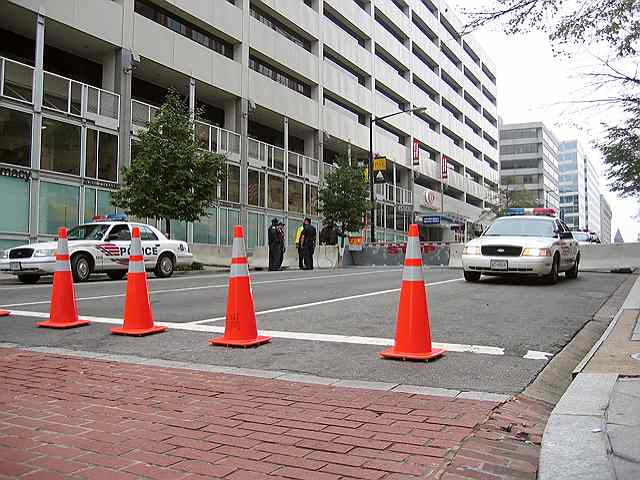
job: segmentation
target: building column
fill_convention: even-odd
[[[42,7],[37,15],[36,26],[35,53],[35,66],[33,74],[33,106],[34,112],[32,121],[31,156],[32,178],[30,188],[30,214],[29,237],[30,241],[37,241],[39,234],[39,193],[40,181],[39,177],[41,150],[42,110],[44,71],[43,63],[44,59],[45,33],[45,21],[44,10]]]
[[[235,52],[235,57],[240,56],[241,70],[241,88],[240,111],[240,127],[239,132],[241,136],[241,157],[240,180],[240,223],[248,228],[248,136],[249,102],[250,97],[249,84],[249,56],[250,34],[250,0],[241,0],[242,15],[242,42],[239,48]]]
[[[196,105],[196,83],[195,79],[191,77],[189,80],[189,107],[190,119],[192,123],[195,121]],[[193,222],[186,222],[186,241],[189,243],[193,243]]]
[[[289,120],[286,116],[283,119],[283,144],[285,153],[284,154],[284,165],[285,169],[284,184],[284,204],[283,206],[288,218],[288,165],[289,143]]]
[[[132,52],[129,49],[123,48],[115,52],[116,63],[114,82],[114,91],[120,95],[120,100],[119,123],[120,128],[119,157],[119,167],[129,166],[131,162],[131,110],[132,88],[132,80],[134,65]]]

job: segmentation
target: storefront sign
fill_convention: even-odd
[[[118,184],[116,183],[105,181],[93,179],[86,178],[84,179],[83,180],[83,184],[87,186],[91,186],[95,187],[106,188],[115,190],[118,189]]]
[[[424,205],[430,208],[435,208],[438,206],[436,202],[437,201],[437,197],[435,192],[431,190],[426,190],[425,193],[425,201]]]
[[[32,174],[30,170],[20,169],[18,168],[0,167],[0,176],[10,177],[23,180],[28,183],[31,179]]]
[[[422,223],[426,225],[436,225],[441,223],[441,217],[436,215],[432,216],[423,216],[422,219]]]

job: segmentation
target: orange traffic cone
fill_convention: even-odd
[[[421,360],[427,360],[441,356],[446,351],[432,348],[426,289],[423,274],[421,252],[419,242],[419,233],[417,224],[410,225],[404,265],[394,347],[379,353],[382,358]]]
[[[228,288],[228,296],[226,316],[224,336],[210,339],[209,343],[213,345],[250,347],[257,346],[270,341],[271,337],[257,335],[256,319],[244,242],[243,227],[237,225],[234,229],[234,237],[233,241],[231,267]]]
[[[0,317],[8,316],[10,315],[10,311],[0,309]]]
[[[166,331],[167,327],[161,326],[154,326],[153,314],[151,308],[145,267],[140,236],[140,231],[138,227],[133,227],[132,232],[131,250],[130,250],[123,326],[119,328],[114,328],[110,331],[114,334],[137,336],[142,336]]]
[[[50,308],[50,317],[48,321],[37,323],[37,326],[42,327],[63,329],[88,325],[88,321],[79,320],[78,315],[71,269],[70,265],[67,234],[67,228],[61,227],[58,232],[58,244],[56,254],[56,266],[54,274]]]

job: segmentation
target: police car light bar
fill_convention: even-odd
[[[551,208],[508,208],[506,211],[506,216],[530,215],[555,217],[556,213],[555,209]]]

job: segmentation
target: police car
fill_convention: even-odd
[[[555,209],[539,208],[528,209],[520,208],[507,209],[507,215],[499,218],[478,238],[467,243],[464,248],[462,259],[465,281],[476,282],[484,275],[526,275],[544,277],[551,283],[557,283],[560,272],[564,272],[566,277],[572,279],[577,278],[580,259],[579,245],[564,222],[555,217]]]
[[[121,279],[126,275],[128,267],[128,259],[131,243],[131,227],[139,226],[146,269],[153,272],[158,277],[170,277],[177,265],[190,265],[193,261],[193,257],[186,242],[167,239],[158,229],[146,224],[127,222],[125,216],[116,214],[97,218],[90,223],[82,224],[68,231],[71,268],[74,280],[80,282],[87,280],[92,273],[106,273],[111,279]],[[41,276],[53,274],[55,270],[55,254],[58,242],[54,241],[19,246],[0,252],[0,271],[16,275],[21,282],[29,284],[37,282]]]

